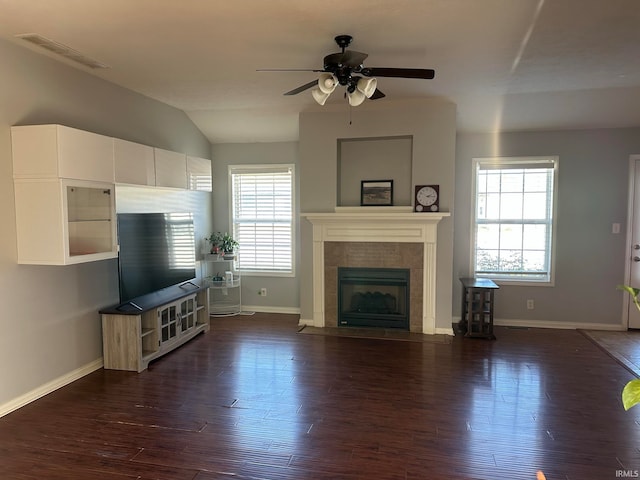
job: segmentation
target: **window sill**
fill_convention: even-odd
[[[538,287],[551,287],[555,286],[554,281],[552,280],[534,280],[512,279],[499,278],[482,275],[476,275],[477,278],[484,278],[492,280],[495,283],[500,286],[515,286]]]
[[[272,277],[287,278],[291,278],[295,277],[295,272],[282,272],[272,271],[274,272],[257,271],[239,270],[239,274],[240,272],[243,277]]]

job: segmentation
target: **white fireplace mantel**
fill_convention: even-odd
[[[303,213],[302,217],[307,219],[313,225],[313,326],[325,327],[324,242],[395,242],[420,243],[424,244],[423,269],[423,291],[422,332],[427,335],[436,333],[435,321],[436,303],[436,263],[437,225],[443,218],[451,216],[448,212],[415,213],[403,207],[350,207],[346,208],[337,208],[335,212]]]

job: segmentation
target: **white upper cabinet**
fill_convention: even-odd
[[[116,230],[115,226],[113,138],[82,131],[60,125],[17,126],[11,129],[12,140],[18,264],[63,265],[87,262],[117,257]]]
[[[163,187],[172,187],[176,188],[187,189],[187,172],[186,163],[187,165],[186,155],[157,148],[154,148],[155,160],[155,166],[156,186]]]
[[[18,263],[23,264],[54,265],[65,265],[88,262],[117,257],[117,251],[114,198],[115,192],[112,184],[61,179],[17,179],[13,182],[16,207],[16,220]]]
[[[65,265],[117,257],[117,247],[114,183],[211,191],[211,164],[210,160],[185,155],[55,124],[11,127],[18,264]]]
[[[13,155],[13,170],[14,178],[62,178],[110,183],[114,183],[114,139],[109,137],[60,125],[35,125],[11,127]]]
[[[199,158],[197,157],[187,156],[187,167],[188,189],[193,190],[205,191],[212,192],[212,174],[211,161],[208,159]]]
[[[154,148],[152,147],[120,139],[114,139],[115,183],[142,185],[151,186],[156,186],[154,155]]]

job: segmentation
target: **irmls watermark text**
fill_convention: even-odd
[[[615,474],[616,478],[636,478],[640,477],[640,473],[639,470],[616,470]]]

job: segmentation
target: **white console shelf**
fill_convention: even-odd
[[[201,333],[209,331],[209,288],[194,286],[195,290],[190,293],[172,291],[147,295],[135,301],[101,310],[102,320],[104,368],[109,369],[133,371],[141,372],[147,368],[150,362],[177,348]]]

